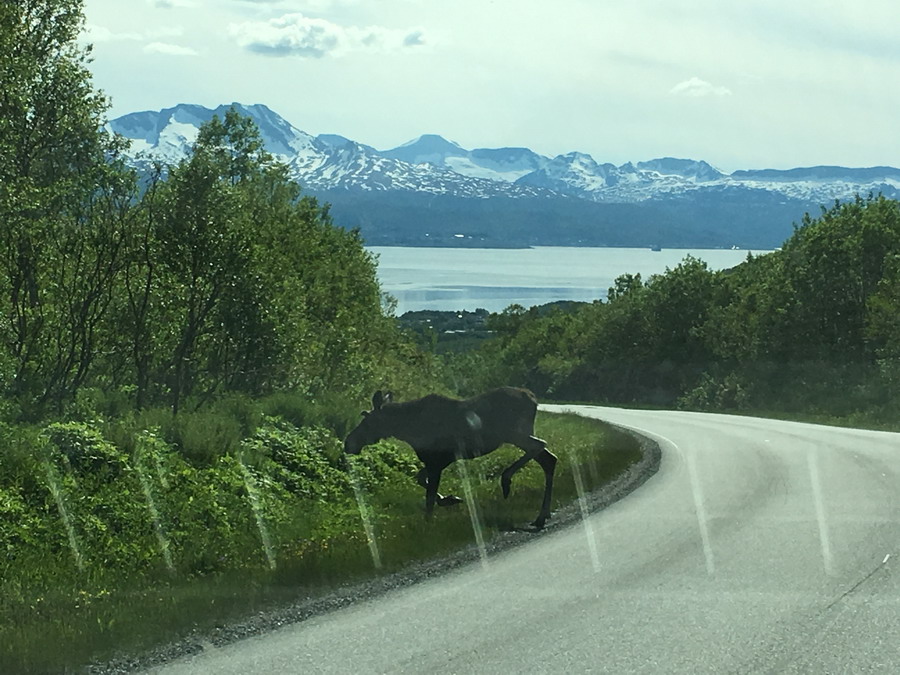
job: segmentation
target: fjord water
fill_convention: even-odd
[[[560,300],[589,301],[605,298],[616,277],[628,273],[640,273],[643,279],[676,266],[688,255],[701,259],[713,270],[730,268],[744,261],[749,253],[745,250],[717,249],[664,249],[656,252],[646,248],[603,248],[539,247],[526,249],[425,248],[405,247],[369,247],[379,258],[378,275],[383,289],[397,300],[396,315],[415,310],[475,310],[479,307],[495,313],[514,303],[527,307]]]

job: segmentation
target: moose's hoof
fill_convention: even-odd
[[[541,515],[537,518],[531,523],[531,527],[536,530],[540,530],[544,528],[546,520],[550,517]]]
[[[502,494],[504,498],[508,498],[510,493],[511,485],[511,481],[501,480],[501,486]]]
[[[457,505],[463,501],[462,499],[454,495],[447,495],[442,497],[437,501],[438,505],[443,507]]]

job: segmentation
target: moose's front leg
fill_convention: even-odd
[[[462,499],[454,495],[442,495],[438,492],[435,493],[435,503],[440,506],[450,506],[458,504],[462,502]],[[427,498],[428,482],[428,468],[426,467],[421,469],[416,478],[418,484],[419,484],[426,489],[426,496]],[[440,470],[437,474],[440,475]]]
[[[432,517],[434,506],[439,496],[438,491],[443,466],[435,465],[426,465],[424,470],[425,476],[426,505],[425,509],[426,513],[426,520]]]

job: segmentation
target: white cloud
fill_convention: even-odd
[[[95,44],[104,43],[134,41],[154,41],[163,38],[169,38],[184,35],[184,26],[165,26],[148,30],[143,32],[133,32],[133,31],[117,33],[108,28],[94,24],[86,24],[84,32],[80,39],[84,42]]]
[[[165,9],[171,9],[177,7],[194,7],[193,3],[188,0],[148,0],[153,6]]]
[[[697,77],[693,77],[688,80],[678,83],[671,89],[669,93],[675,95],[695,97],[722,96],[727,96],[732,94],[731,90],[723,86],[714,85]]]
[[[148,40],[157,40],[162,38],[179,37],[184,35],[184,26],[162,26],[162,27],[146,30],[143,37]]]
[[[121,41],[140,41],[144,39],[142,34],[134,32],[117,33],[105,27],[94,24],[88,23],[85,26],[85,40],[91,43],[95,43]]]
[[[231,30],[239,45],[250,51],[272,56],[297,56],[319,58],[340,48],[343,35],[342,29],[335,24],[321,19],[308,18],[299,13],[286,15],[266,22],[247,22],[232,25]]]
[[[231,25],[230,32],[240,46],[249,51],[270,56],[296,56],[304,58],[320,58],[326,55],[339,55],[355,51],[393,51],[423,45],[425,41],[424,30],[412,29],[403,31],[374,26],[367,27],[343,26],[324,19],[308,17],[301,13],[290,13],[268,21],[251,21]]]
[[[147,53],[154,53],[179,56],[197,56],[198,52],[190,48],[178,45],[160,42],[151,42],[144,46],[143,51]]]
[[[348,6],[356,4],[360,0],[292,0],[291,3],[292,8],[303,12],[307,11],[314,12],[326,12],[342,6]],[[237,0],[240,2],[259,5],[276,5],[283,4],[284,0]],[[156,0],[164,2],[171,0]]]

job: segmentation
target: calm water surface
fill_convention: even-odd
[[[528,306],[560,300],[590,301],[605,297],[615,278],[624,273],[640,273],[644,279],[678,265],[688,254],[704,260],[712,270],[730,268],[746,259],[748,250],[665,249],[658,252],[643,248],[596,248],[540,247],[529,249],[474,249],[387,247],[369,247],[379,258],[379,276],[383,289],[398,300],[397,314],[420,309],[453,310],[472,310],[483,308],[489,311],[499,311],[514,303]]]

